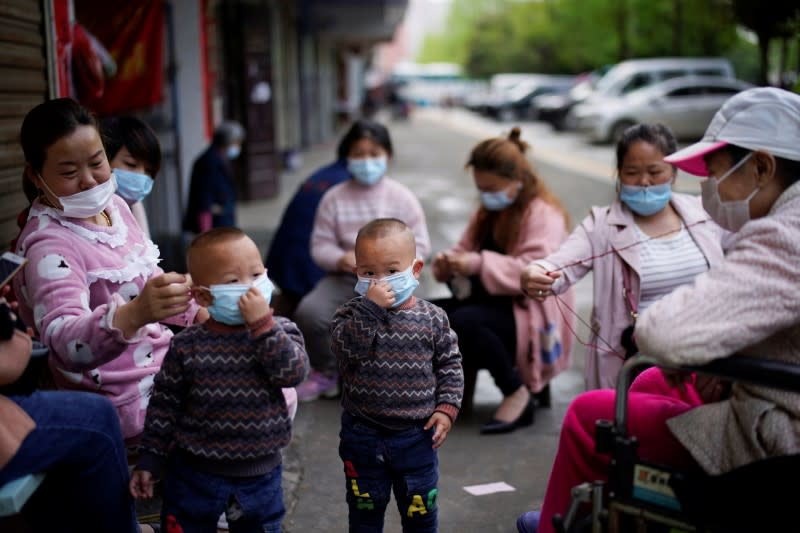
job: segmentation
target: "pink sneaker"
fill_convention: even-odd
[[[296,388],[297,396],[299,401],[304,402],[316,400],[321,396],[325,398],[334,398],[339,395],[338,377],[328,377],[319,372],[312,370],[309,374],[308,378]]]

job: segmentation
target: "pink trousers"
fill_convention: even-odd
[[[599,419],[614,420],[615,390],[605,389],[585,392],[578,396],[570,405],[563,421],[558,448],[549,479],[541,511],[541,518],[537,533],[553,533],[552,518],[554,514],[564,515],[569,507],[572,486],[597,480],[607,481],[610,456],[598,454],[595,450],[595,421]],[[628,401],[628,431],[639,439],[639,456],[647,460],[677,467],[693,465],[694,461],[689,454],[672,435],[665,423],[669,419],[701,404],[701,400],[693,386],[689,385],[684,388],[671,388],[666,382],[660,369],[652,368],[640,374],[631,386]]]

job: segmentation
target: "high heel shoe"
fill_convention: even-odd
[[[498,434],[510,432],[518,428],[532,425],[534,421],[535,405],[533,397],[530,397],[526,406],[522,412],[515,420],[508,422],[498,420],[494,418],[482,425],[480,429],[480,434]]]

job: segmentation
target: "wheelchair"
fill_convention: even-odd
[[[597,420],[595,446],[597,451],[611,456],[608,482],[584,483],[573,488],[571,503],[565,515],[552,518],[555,529],[561,533],[732,533],[747,532],[752,533],[800,531],[800,455],[775,457],[757,461],[721,475],[713,476],[698,471],[686,472],[641,460],[637,454],[637,438],[627,432],[628,389],[635,375],[646,366],[665,366],[661,362],[640,354],[631,358],[624,364],[617,383],[614,420]],[[718,360],[702,366],[680,367],[681,370],[711,375],[729,380],[800,392],[800,365],[737,356]]]

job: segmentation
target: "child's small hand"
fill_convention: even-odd
[[[155,481],[150,472],[142,470],[135,470],[132,474],[129,484],[129,489],[132,496],[136,499],[148,499],[153,497],[153,489]]]
[[[452,426],[452,422],[449,416],[441,412],[436,411],[430,418],[424,427],[425,431],[433,427],[435,428],[434,434],[432,438],[433,444],[433,448],[436,449],[440,447],[445,441]]]
[[[239,309],[246,323],[253,323],[271,313],[273,313],[262,293],[256,287],[250,287],[248,291],[242,295],[238,303]]]
[[[381,307],[387,309],[391,307],[395,302],[395,296],[390,283],[383,281],[379,282],[375,280],[372,280],[366,294],[366,297]]]

